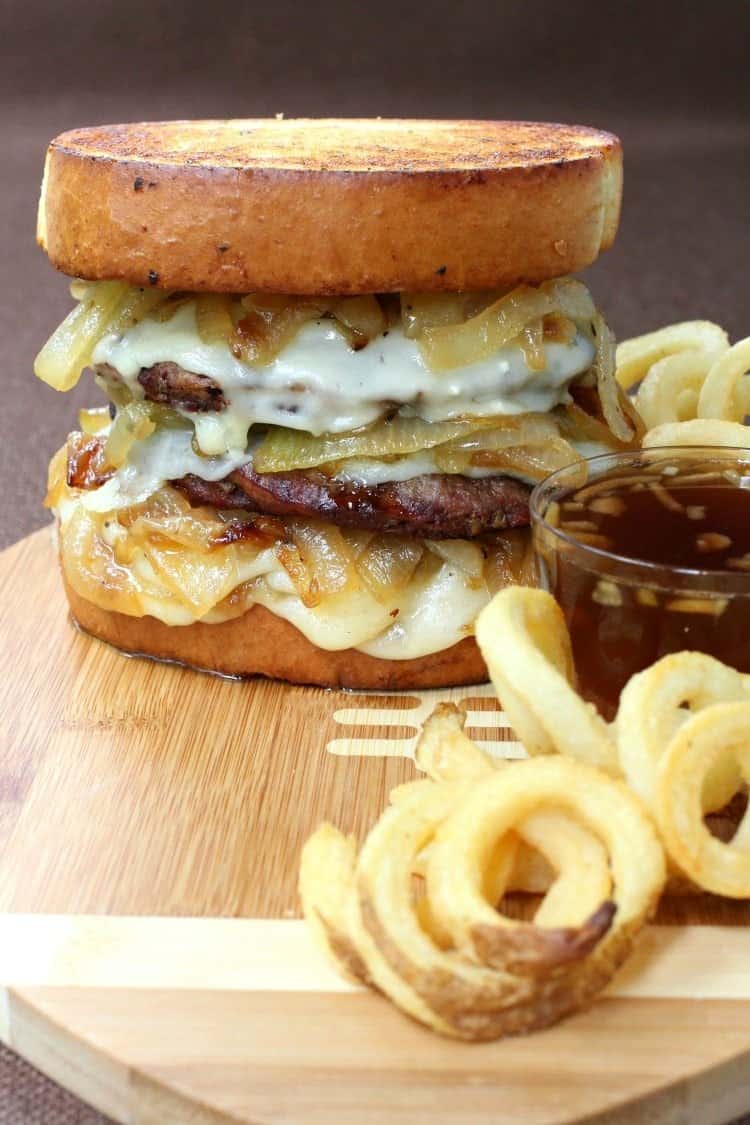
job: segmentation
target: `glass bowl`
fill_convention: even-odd
[[[704,652],[746,673],[750,668],[750,450],[715,447],[670,447],[598,456],[556,471],[535,487],[530,500],[533,541],[539,584],[556,596],[570,631],[580,690],[609,719],[614,717],[622,688],[630,677],[668,653],[687,649]]]

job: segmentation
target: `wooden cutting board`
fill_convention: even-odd
[[[312,945],[300,916],[295,887],[300,844],[323,817],[362,835],[383,808],[390,787],[415,775],[409,757],[418,724],[440,697],[469,700],[471,733],[494,753],[520,753],[489,687],[398,696],[350,695],[262,682],[238,683],[126,657],[75,631],[67,615],[48,530],[44,528],[0,555],[0,1038],[49,1075],[119,1121],[147,1125],[168,1122],[420,1123],[617,1121],[724,1122],[750,1108],[750,906],[705,898],[668,902],[613,986],[590,1010],[533,1037],[475,1046],[444,1040],[409,1021],[380,998],[340,980]]]

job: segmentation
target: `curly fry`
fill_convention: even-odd
[[[615,722],[620,763],[630,787],[652,808],[655,801],[659,761],[671,740],[690,715],[719,702],[750,700],[750,680],[712,657],[697,652],[681,652],[666,656],[644,671],[632,677],[622,692]],[[710,812],[723,808],[737,791],[741,780],[738,766],[731,755],[725,755],[706,777],[703,799],[703,811]]]
[[[736,757],[745,780],[750,782],[750,702],[716,703],[697,713],[682,726],[670,743],[660,760],[654,809],[662,837],[672,859],[693,882],[712,892],[734,898],[750,898],[750,814],[746,813],[733,839],[728,843],[722,842],[710,833],[703,820],[702,793],[706,778],[722,757],[729,752]]]
[[[495,769],[492,759],[477,746],[464,732],[466,713],[453,704],[443,703],[437,706],[424,724],[414,754],[415,764],[435,781],[467,780],[471,777],[484,777]]]
[[[738,342],[730,347],[726,333],[718,326],[709,322],[696,321],[672,325],[646,335],[622,342],[617,349],[617,378],[621,388],[630,389],[642,382],[633,401],[648,430],[642,440],[643,447],[712,444],[740,448],[750,444],[750,429],[743,424],[750,410],[750,338]]]
[[[515,829],[498,840],[485,872],[483,894],[489,904],[496,905],[508,890],[547,894],[536,915],[537,923],[545,926],[547,917],[556,918],[557,904],[582,896],[586,913],[592,912],[608,896],[611,886],[605,852],[599,840],[570,817],[558,812],[544,811],[525,818]],[[448,702],[438,705],[425,722],[415,753],[415,763],[434,780],[450,781],[489,777],[506,762],[494,760],[469,739],[463,730],[466,713]],[[446,945],[449,937],[431,915],[426,898],[422,907],[422,921]],[[429,849],[421,858],[418,871],[424,875]]]
[[[305,913],[329,951],[347,971],[382,991],[407,1013],[443,1034],[466,1039],[490,1039],[548,1025],[589,1000],[606,983],[626,953],[638,926],[631,883],[640,882],[647,899],[665,864],[644,814],[635,826],[618,784],[597,771],[559,757],[491,769],[487,780],[413,783],[400,789],[398,801],[387,808],[367,838],[358,858],[353,855],[353,842],[325,825],[304,846],[300,883]],[[487,912],[506,937],[506,966],[500,966],[497,940],[492,943],[492,957],[454,947],[441,897],[433,898],[430,888],[454,816],[467,823],[464,806],[491,790],[502,818],[538,846],[559,873],[548,897],[547,914],[533,924],[502,919],[483,898]],[[571,819],[581,808],[568,800],[568,792],[607,794],[618,810],[615,823],[628,834],[620,848],[631,856],[634,871],[625,875],[613,861],[614,887],[609,874],[610,855],[587,827]],[[428,847],[426,896],[414,898],[413,874]],[[644,834],[657,848],[656,866],[640,845]],[[511,827],[504,833],[492,824],[490,831],[495,840],[516,833]],[[450,863],[461,879],[462,856],[451,854]],[[517,817],[513,811],[519,791],[527,793]],[[525,780],[504,787],[520,770]],[[486,889],[486,871],[479,880],[479,897]],[[472,847],[482,826],[478,821],[473,829]],[[491,862],[495,855],[491,840],[486,850]]]
[[[368,978],[366,966],[348,934],[347,912],[356,863],[357,846],[354,837],[347,837],[332,825],[324,822],[306,842],[301,853],[299,887],[304,914],[318,944],[349,977],[366,982]]]
[[[463,786],[425,782],[422,794],[414,793],[411,801],[387,809],[370,833],[359,857],[355,894],[349,916],[351,938],[365,958],[372,981],[410,1015],[446,1034],[469,1038],[494,1038],[504,1033],[503,1012],[528,999],[531,989],[528,983],[478,965],[453,952],[443,950],[423,928],[413,899],[411,881],[416,857],[467,789]]]
[[[651,429],[663,424],[685,421],[696,417],[699,397],[707,375],[712,366],[713,358],[711,353],[694,350],[687,350],[666,357],[654,363],[646,373],[635,397],[635,405],[647,428]]]
[[[699,396],[697,414],[699,418],[714,418],[743,423],[746,412],[747,395],[745,377],[750,368],[750,337],[736,343],[715,362],[708,373]]]
[[[616,752],[607,725],[594,708],[579,697],[572,686],[575,676],[570,640],[561,610],[551,595],[543,591],[511,586],[500,592],[480,614],[476,623],[476,638],[501,703],[527,752],[532,755],[559,752],[614,773],[618,772]]]
[[[440,947],[424,929],[411,892],[411,874],[417,854],[437,831],[439,840],[455,815],[466,825],[463,805],[490,786],[499,796],[504,784],[523,766],[530,781],[530,771],[543,775],[556,770],[562,759],[516,764],[494,774],[487,785],[426,783],[423,797],[414,791],[410,808],[404,803],[386,812],[367,838],[356,869],[357,904],[350,916],[350,931],[375,983],[402,1007],[437,1029],[464,1038],[491,1038],[545,1025],[581,1004],[602,987],[628,948],[638,922],[626,909],[614,922],[618,937],[600,957],[589,956],[613,924],[615,906],[605,903],[579,926],[550,929],[504,919],[503,926],[516,950],[506,969],[493,964],[488,958]],[[577,789],[585,792],[592,777],[611,789],[619,802],[619,785],[576,763],[565,763],[576,776]],[[427,894],[431,910],[445,928],[443,906],[430,893],[432,869],[439,863],[433,843],[428,863]],[[650,874],[644,880],[657,879],[664,860],[652,829],[641,813],[641,824],[656,850],[656,867],[648,859]],[[637,828],[626,845],[634,863],[639,839]],[[460,856],[450,856],[451,865],[461,871]],[[493,919],[501,917],[485,903]]]
[[[543,892],[545,896],[534,917],[535,925],[541,927],[571,927],[594,915],[601,904],[611,898],[612,881],[606,849],[600,839],[571,815],[555,810],[544,810],[523,818],[516,830],[526,848],[517,853],[507,888]],[[530,886],[535,869],[524,871],[523,864],[529,862],[529,854],[541,856],[553,873],[553,878],[545,887]],[[501,896],[487,901],[498,903]]]
[[[507,771],[501,771],[460,803],[438,832],[427,864],[427,890],[434,912],[439,914],[457,948],[486,963],[515,972],[544,972],[563,963],[585,957],[603,937],[615,917],[613,942],[603,942],[605,961],[611,956],[619,963],[621,942],[632,926],[639,928],[656,904],[666,876],[664,858],[656,834],[637,801],[623,785],[582,764],[558,756],[519,762]],[[513,924],[493,911],[482,895],[482,876],[493,842],[530,814],[546,806],[571,814],[604,843],[612,872],[614,909],[605,906],[572,927],[552,928],[536,927],[532,937],[527,924]],[[562,902],[559,908],[566,914],[578,903]]]
[[[729,345],[727,334],[720,326],[708,321],[692,321],[674,324],[644,335],[621,342],[616,349],[616,377],[623,390],[629,390],[641,380],[655,363],[666,357],[689,350],[697,350],[707,353],[714,358],[725,352]]]
[[[643,449],[666,446],[708,446],[712,445],[736,448],[746,448],[750,439],[750,428],[737,422],[714,419],[701,418],[661,425],[648,431],[643,440]]]

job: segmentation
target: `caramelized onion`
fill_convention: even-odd
[[[97,437],[74,432],[69,435],[67,446],[67,456],[66,479],[68,485],[73,488],[88,490],[98,488],[112,476],[115,470],[107,461],[102,441]]]
[[[360,529],[353,529],[347,528],[343,532],[348,546],[352,553],[355,560],[360,556],[369,545],[375,537],[377,533],[375,531]]]
[[[431,423],[416,418],[400,415],[361,430],[338,435],[314,436],[280,427],[271,429],[255,453],[253,464],[256,472],[284,472],[331,464],[354,458],[379,458],[398,457],[433,448],[435,464],[440,472],[461,473],[472,467],[517,469],[537,480],[547,466],[547,472],[580,458],[568,443],[560,438],[555,420],[551,415],[531,414]],[[516,459],[513,455],[517,448],[523,450]]]
[[[67,479],[68,465],[68,447],[66,442],[53,456],[48,466],[47,483],[47,491],[43,503],[46,508],[57,508],[65,497],[69,487]]]
[[[630,440],[630,448],[640,448],[648,427],[638,411],[636,402],[618,385],[617,391],[620,408],[625,417],[630,423],[633,434]]]
[[[469,435],[459,437],[442,445],[435,450],[434,457],[437,468],[441,471],[449,473],[463,473],[474,463],[474,454],[484,451],[496,452],[513,449],[518,446],[543,446],[559,439],[559,435],[555,420],[549,415],[532,413],[502,418],[501,424],[485,431],[477,431]]]
[[[92,284],[91,282],[81,279],[76,278],[70,281],[69,290],[71,297],[76,301],[81,301],[85,299]]]
[[[194,300],[194,295],[190,293],[174,293],[169,295],[165,301],[160,305],[150,314],[153,319],[160,323],[168,323],[178,311]]]
[[[210,547],[217,548],[230,544],[251,543],[262,550],[284,539],[286,534],[283,523],[277,518],[264,515],[250,515],[243,511],[233,515],[225,523],[223,528],[215,532],[210,538]],[[216,512],[221,517],[227,513]]]
[[[84,433],[90,436],[94,436],[101,433],[109,427],[111,420],[109,409],[105,407],[86,409],[81,409],[78,414],[79,426]]]
[[[129,291],[130,286],[117,282],[104,282],[96,287],[95,295],[89,295],[74,308],[56,330],[39,353],[34,363],[34,373],[41,379],[58,391],[67,391],[76,385],[82,371],[88,364],[95,345],[121,302]]]
[[[408,584],[424,554],[424,546],[415,540],[389,534],[376,536],[356,560],[356,569],[357,573],[373,596],[382,603],[389,601]]]
[[[263,366],[271,363],[284,346],[291,341],[305,323],[318,318],[326,312],[330,303],[327,299],[299,298],[270,294],[252,294],[242,298],[241,303],[243,314],[236,324],[231,346],[236,357],[256,366]]]
[[[411,339],[418,339],[427,328],[443,327],[463,323],[466,319],[469,299],[470,295],[465,293],[402,293],[400,298],[401,302],[401,315],[404,334]]]
[[[443,541],[428,541],[426,545],[430,551],[459,570],[463,572],[474,586],[482,581],[484,565],[484,554],[481,547],[477,543],[464,540],[445,540]]]
[[[601,406],[605,421],[616,438],[625,443],[632,441],[636,434],[636,428],[626,415],[623,405],[619,385],[616,378],[615,345],[614,337],[598,311],[592,319],[597,349],[593,369],[595,373]],[[632,407],[631,419],[635,412]]]
[[[308,608],[313,608],[321,602],[321,595],[318,581],[310,568],[303,559],[300,551],[296,544],[283,542],[276,545],[275,551],[278,559],[289,577],[296,592],[303,604]]]
[[[630,443],[621,443],[614,436],[603,421],[593,416],[576,404],[572,403],[556,408],[554,413],[561,435],[570,441],[593,442],[604,444],[611,448],[627,448]]]
[[[352,585],[354,578],[354,556],[348,545],[342,532],[334,526],[313,520],[288,522],[288,528],[306,567],[317,579],[317,593],[324,596],[336,593]]]
[[[132,539],[144,541],[154,537],[161,537],[176,545],[201,551],[206,550],[212,545],[215,532],[216,521],[208,507],[192,507],[187,499],[175,489],[163,488],[156,492],[144,503],[124,509],[120,516],[120,521],[129,531]]]
[[[491,291],[431,293],[402,293],[400,301],[402,329],[408,338],[417,339],[427,329],[461,324],[485,310],[504,294],[500,291]]]
[[[519,338],[519,343],[526,364],[530,371],[541,371],[545,369],[546,359],[543,345],[545,338],[542,320],[538,319],[526,325]]]
[[[151,566],[175,599],[182,603],[199,619],[214,606],[228,596],[237,585],[239,580],[235,548],[231,547],[211,555],[175,548],[168,540],[158,536],[151,536],[144,551]]]
[[[196,301],[196,327],[201,340],[204,344],[230,343],[234,336],[235,328],[231,313],[231,298],[218,294],[205,294],[198,297]]]
[[[132,613],[135,606],[139,605],[141,592],[139,583],[129,566],[118,561],[112,548],[102,537],[100,527],[101,519],[79,506],[59,528],[61,555],[64,561],[66,577],[76,593],[98,605],[105,599],[107,608],[124,613]]]
[[[332,312],[335,319],[342,328],[351,347],[355,350],[359,350],[377,336],[384,332],[387,326],[386,316],[379,302],[375,296],[370,295],[341,299],[332,306]]]
[[[516,339],[531,321],[553,313],[558,313],[577,322],[591,323],[596,313],[595,307],[586,286],[572,279],[566,278],[544,283],[538,287],[520,286],[500,298],[483,311],[461,324],[425,328],[419,339],[419,346],[426,363],[433,371],[442,371],[471,364],[489,357],[503,346]]]
[[[157,423],[153,420],[149,402],[134,401],[118,410],[105,445],[105,457],[108,464],[117,468],[125,464],[132,446],[155,431]]]
[[[536,577],[534,557],[529,529],[515,529],[503,532],[485,546],[486,556],[484,575],[490,594],[494,595],[498,590],[510,585],[536,585]]]
[[[272,426],[253,456],[253,466],[256,472],[282,472],[313,467],[350,458],[365,457],[381,458],[408,454],[431,448],[451,440],[498,424],[499,418],[469,419],[430,423],[418,418],[398,414],[391,419],[380,421],[362,429],[338,434],[324,434],[317,437],[306,432]]]
[[[204,343],[227,343],[237,357],[261,367],[272,362],[306,322],[329,315],[341,329],[351,347],[357,351],[387,328],[386,314],[378,298],[373,295],[336,299],[309,297],[295,297],[273,294],[250,294],[240,299],[220,294],[206,294],[195,297],[197,330]],[[177,301],[165,306],[163,317],[171,315],[182,302]]]
[[[438,468],[445,473],[466,473],[472,468],[517,475],[529,480],[540,480],[557,469],[565,467],[582,460],[582,456],[564,438],[554,435],[539,443],[518,441],[510,443],[501,440],[495,447],[489,441],[476,444],[476,448],[442,447],[435,452],[435,461]]]
[[[136,323],[166,299],[167,293],[161,290],[133,288],[122,282],[107,281],[89,284],[82,290],[83,298],[56,330],[39,353],[34,364],[35,375],[57,390],[66,391],[75,386],[82,372],[90,363],[94,349],[101,338],[110,333],[122,331]]]
[[[470,464],[476,468],[482,468],[519,475],[526,479],[539,481],[556,470],[585,460],[565,439],[559,437],[543,445],[526,446],[522,445],[503,450],[480,450],[472,454]]]
[[[556,313],[545,316],[542,320],[544,341],[551,342],[569,344],[573,342],[577,331],[575,323],[569,318]]]

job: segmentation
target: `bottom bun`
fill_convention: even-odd
[[[355,689],[404,690],[458,686],[487,682],[487,669],[474,639],[470,636],[443,651],[407,661],[382,660],[353,649],[326,651],[315,646],[294,626],[261,606],[254,606],[243,615],[217,624],[196,623],[184,626],[170,626],[151,616],[136,617],[101,609],[77,594],[64,579],[66,592],[74,620],[85,631],[130,654],[177,662],[195,669],[239,677],[262,676],[302,684]]]

